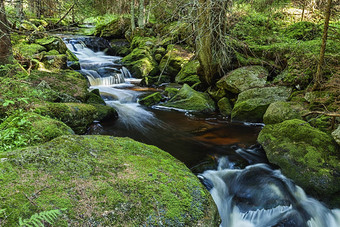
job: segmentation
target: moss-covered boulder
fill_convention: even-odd
[[[48,87],[58,94],[55,100],[46,99],[49,101],[58,102],[62,101],[63,102],[68,101],[62,98],[65,96],[69,96],[74,98],[82,102],[85,102],[88,96],[88,88],[87,81],[84,76],[83,76],[78,72],[71,70],[62,70],[57,73],[51,73],[38,71],[34,70],[31,74],[29,79],[33,86],[37,86],[43,82],[46,84],[45,89],[48,85]],[[53,97],[50,98],[53,99]]]
[[[78,134],[84,134],[89,125],[97,118],[97,109],[93,105],[80,103],[48,103],[36,106],[35,111],[36,112],[42,115],[51,117],[52,118],[60,120],[70,127]]]
[[[148,76],[155,76],[159,71],[157,62],[154,60],[151,54],[149,49],[144,49],[136,48],[128,55],[123,58],[122,61],[124,64],[130,71],[134,77],[138,78],[142,78]]]
[[[43,63],[45,68],[49,70],[56,71],[58,71],[62,69],[66,69],[67,67],[67,56],[64,54],[58,54],[56,55],[45,55],[42,60]]]
[[[60,37],[50,36],[44,38],[35,40],[35,43],[45,47],[48,51],[55,50],[59,52],[61,54],[66,54],[67,50],[68,50],[66,45]]]
[[[210,87],[207,89],[207,93],[217,102],[221,99],[227,95],[227,94],[226,90],[216,87]]]
[[[89,94],[86,100],[86,103],[91,104],[97,104],[106,105],[105,101],[101,98],[99,89],[93,89]]]
[[[218,211],[209,193],[185,165],[167,153],[153,146],[143,144],[128,138],[117,138],[106,136],[63,136],[40,146],[23,149],[0,155],[0,168],[2,172],[0,178],[2,187],[0,191],[1,203],[1,209],[5,209],[6,217],[0,216],[1,223],[7,226],[16,226],[19,218],[28,218],[38,212],[66,208],[63,212],[65,216],[54,223],[54,226],[156,226],[160,225],[173,226],[219,226]]]
[[[267,87],[263,88],[255,88],[247,90],[239,94],[237,101],[234,106],[231,116],[233,120],[247,121],[252,122],[262,122],[264,115],[269,105],[274,102],[281,101],[286,101],[289,97],[291,93],[292,89],[285,87]]]
[[[139,100],[140,105],[141,104],[149,107],[159,103],[160,101],[161,103],[162,98],[163,98],[160,92],[156,92],[143,98]]]
[[[112,108],[114,107],[98,104],[92,104],[96,109],[96,113],[95,120],[98,121],[110,120],[114,120],[118,118],[118,114],[116,110],[116,109]]]
[[[174,79],[179,72],[180,72],[184,65],[188,63],[189,61],[193,56],[193,54],[185,50],[181,47],[176,45],[169,45],[167,48],[167,53],[162,59],[159,65],[160,70],[164,73],[171,76]]]
[[[184,84],[185,83],[191,86],[197,83],[201,82],[198,75],[197,74],[197,70],[200,65],[199,61],[197,60],[192,60],[194,61],[190,61],[186,64],[183,67],[180,71],[175,78],[175,82],[180,84]]]
[[[179,92],[179,88],[168,86],[164,89],[163,95],[168,99],[171,99],[173,97]]]
[[[186,84],[183,85],[183,86],[176,95],[167,102],[161,105],[165,106],[195,112],[203,112],[207,113],[215,111],[215,104],[214,102],[207,93],[204,93],[196,91]]]
[[[324,198],[331,199],[339,204],[340,200],[340,168],[339,149],[331,136],[321,131],[310,126],[307,122],[296,119],[285,121],[279,124],[267,125],[263,128],[258,137],[258,141],[263,147],[270,162],[279,166],[282,170],[283,174],[292,179],[310,193],[316,193]]]
[[[125,32],[129,29],[131,22],[130,23],[130,18],[126,16],[115,16],[109,20],[105,20],[100,23],[96,25],[96,29],[94,33],[94,35],[101,37],[110,38],[125,38]]]
[[[32,43],[34,44],[26,44],[22,43],[24,44],[18,44],[14,46],[13,47],[13,51],[14,53],[22,56],[27,59],[31,59],[35,57],[38,54],[42,52],[47,50],[46,48],[38,44]]]
[[[219,100],[217,104],[221,114],[224,116],[230,116],[232,111],[232,106],[228,98],[224,97],[223,98]]]
[[[51,140],[62,135],[69,135],[74,134],[73,130],[62,122],[30,112],[19,112],[9,117],[3,122],[0,125],[0,153],[4,151],[9,150],[20,147],[31,146],[37,144],[46,142]]]
[[[340,144],[340,124],[337,129],[332,132],[332,135],[334,139],[338,144],[339,146]]]
[[[291,102],[279,101],[270,104],[263,117],[263,122],[266,124],[273,124],[280,123],[286,120],[294,119],[298,119],[302,120],[302,115],[308,110],[304,109],[304,108],[302,104],[297,102]]]
[[[266,83],[267,78],[269,74],[267,70],[264,67],[260,66],[245,66],[247,67],[242,67],[237,69],[230,72],[219,80],[216,85],[219,88],[221,88],[236,94],[240,93],[247,90],[251,88],[260,87],[264,87]]]

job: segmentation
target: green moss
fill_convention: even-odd
[[[223,98],[219,100],[217,104],[221,114],[224,116],[230,116],[232,112],[232,106],[228,98],[224,97]]]
[[[171,87],[166,87],[163,93],[163,95],[164,95],[169,99],[170,99],[176,95],[179,91],[179,89]]]
[[[112,107],[111,106],[107,106],[99,104],[92,104],[96,109],[96,113],[95,120],[100,121],[109,120],[113,120],[118,118],[118,114],[116,110]]]
[[[258,87],[264,87],[266,83],[266,80],[269,74],[267,70],[264,67],[260,66],[249,66],[245,67],[242,67],[234,70],[230,72],[225,76],[220,79],[216,84],[217,88],[224,89],[236,94],[247,90],[251,88]]]
[[[18,44],[13,47],[14,54],[15,53],[19,54],[26,58],[30,59],[33,58],[34,55],[42,52],[46,50],[46,48],[38,44]]]
[[[63,136],[43,145],[15,151],[1,156],[5,161],[0,162],[1,172],[0,178],[4,189],[0,191],[2,202],[1,208],[10,213],[6,220],[8,226],[15,225],[20,217],[28,217],[38,211],[37,207],[28,201],[24,194],[30,197],[39,208],[39,210],[49,210],[57,208],[67,208],[66,213],[67,218],[61,219],[57,226],[93,225],[112,226],[128,226],[157,225],[161,223],[168,226],[218,226],[217,209],[209,194],[194,175],[181,163],[168,154],[155,147],[139,143],[127,138],[116,138],[105,136]],[[33,196],[38,190],[39,194]]]
[[[168,107],[171,107],[185,110],[189,111],[200,112],[213,112],[215,109],[215,104],[213,100],[211,99],[207,93],[204,93],[198,92],[193,89],[192,89],[189,85],[185,84],[183,86],[176,95],[167,102],[161,105]]]
[[[307,112],[302,105],[302,104],[295,102],[290,102],[278,101],[280,102],[275,102],[270,104],[263,117],[263,122],[266,124],[271,124],[280,123],[286,120],[294,119],[298,119],[302,120],[302,115]]]
[[[162,99],[163,98],[161,94],[162,93],[156,92],[152,94],[139,100],[140,105],[141,104],[149,107],[159,103]]]
[[[287,27],[285,34],[288,38],[300,40],[312,40],[318,37],[321,37],[321,30],[320,26],[311,22],[305,21],[301,21],[296,23],[295,23]]]
[[[93,90],[89,93],[87,98],[86,99],[86,103],[91,104],[97,104],[106,105],[105,101],[101,98],[99,91],[99,89],[95,89]]]
[[[94,35],[102,37],[111,38],[125,38],[124,36],[125,32],[129,29],[130,25],[130,20],[129,16],[124,15],[120,16],[109,14],[107,14],[103,17],[98,17],[98,18]]]
[[[92,105],[88,104],[76,103],[47,103],[43,105],[36,106],[34,111],[44,116],[48,116],[52,118],[60,120],[70,127],[78,134],[84,134],[88,126],[95,120],[97,116],[97,112],[96,108]]]
[[[193,60],[195,61],[190,61],[186,64],[183,67],[180,71],[175,78],[175,82],[178,83],[183,84],[185,83],[191,86],[192,85],[196,83],[200,82],[199,76],[197,74],[197,70],[199,66],[199,61],[197,60]]]
[[[291,88],[281,87],[266,87],[264,88],[255,88],[247,90],[239,94],[237,101],[234,106],[231,116],[233,120],[237,120],[255,122],[263,122],[263,117],[269,105],[274,102],[279,101],[286,101],[289,97],[291,92]]]
[[[279,166],[284,174],[295,181],[299,185],[311,193],[316,193],[327,199],[339,194],[340,183],[338,174],[340,165],[339,153],[338,149],[331,136],[321,131],[310,126],[307,122],[296,119],[285,121],[281,123],[272,125],[266,125],[260,133],[257,141],[263,146],[270,162]]]
[[[10,116],[5,121],[0,124],[0,152],[13,149],[18,147],[31,146],[37,144],[46,142],[51,140],[62,135],[69,135],[74,134],[71,128],[59,121],[33,113],[27,112],[20,112]]]

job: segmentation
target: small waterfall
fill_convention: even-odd
[[[219,160],[218,170],[209,170],[197,176],[210,192],[218,208],[222,220],[221,227],[237,227],[241,226],[250,227],[283,226],[300,227],[306,226],[313,227],[336,227],[340,226],[340,209],[330,210],[316,200],[307,196],[303,190],[281,174],[280,170],[274,170],[266,164],[256,164],[248,166],[243,169],[233,169],[233,164],[229,162],[228,158],[224,157]]]
[[[89,82],[91,86],[97,86],[101,85],[106,86],[117,84],[126,83],[125,78],[130,78],[132,77],[129,71],[124,67],[123,68],[120,62],[122,57],[110,56],[101,51],[96,52],[87,47],[83,41],[75,39],[63,39],[69,49],[78,57],[81,68],[80,72],[87,77]]]

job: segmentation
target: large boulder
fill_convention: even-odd
[[[203,112],[207,113],[215,111],[215,104],[213,100],[211,99],[207,93],[203,93],[196,91],[186,84],[183,85],[183,86],[176,95],[167,102],[164,104],[162,104],[163,106],[181,109],[189,111],[198,112]]]
[[[181,47],[176,45],[169,45],[167,48],[167,52],[160,62],[159,67],[161,72],[165,74],[170,75],[173,79],[174,80],[177,74],[180,72],[184,65],[188,63],[189,61],[193,56],[193,54],[185,50]]]
[[[321,131],[310,126],[307,122],[296,119],[285,121],[279,124],[267,125],[263,128],[258,137],[258,141],[263,147],[270,162],[279,166],[282,170],[283,174],[292,179],[310,193],[320,195],[325,198],[331,199],[336,203],[340,203],[340,155],[338,147],[331,136]]]
[[[197,70],[200,65],[199,61],[197,60],[192,60],[194,61],[190,61],[186,64],[183,67],[180,71],[175,78],[175,82],[180,84],[184,84],[185,83],[191,86],[197,83],[199,83],[201,82],[198,75],[197,74]]]
[[[264,67],[260,66],[245,66],[247,67],[242,67],[234,70],[230,72],[219,80],[216,84],[218,88],[221,88],[236,94],[240,93],[247,90],[251,88],[260,87],[264,87],[266,83],[267,78],[269,74],[267,70]]]
[[[149,107],[159,103],[162,99],[163,98],[160,92],[156,92],[143,98],[139,100],[140,105],[141,104]]]
[[[68,49],[66,45],[60,37],[50,36],[44,38],[35,40],[35,43],[40,45],[44,47],[49,51],[54,50],[58,51],[61,54],[66,54],[66,53]]]
[[[97,24],[94,34],[97,36],[108,38],[125,38],[125,32],[129,29],[130,25],[130,18],[129,18],[125,16],[121,16],[119,17],[115,17],[108,21],[103,20],[104,22]]]
[[[88,88],[87,81],[84,76],[83,76],[78,72],[71,70],[63,70],[56,73],[52,73],[37,71],[32,71],[29,79],[33,86],[37,86],[44,82],[45,87],[40,87],[47,93],[54,93],[58,94],[47,98],[47,101],[59,102],[63,102],[65,99],[62,97],[67,96],[83,102],[85,102],[88,96]]]
[[[8,117],[5,121],[0,124],[0,152],[20,147],[24,147],[46,142],[51,140],[62,135],[70,135],[74,134],[73,130],[65,124],[63,122],[46,117],[40,115],[35,113],[29,112],[19,112],[15,114]]]
[[[123,64],[128,68],[134,77],[139,78],[143,78],[147,76],[155,76],[158,72],[159,71],[157,62],[154,60],[148,48],[134,48],[133,51],[122,59]]]
[[[247,90],[239,94],[237,101],[234,106],[231,116],[233,120],[247,121],[252,122],[262,122],[264,115],[269,105],[274,102],[281,101],[286,101],[289,97],[291,93],[292,89],[285,87],[267,87],[263,88],[255,88]]]
[[[46,49],[45,47],[35,43],[31,44],[29,44],[21,43],[14,46],[13,47],[13,51],[14,53],[23,57],[27,59],[37,58],[40,59],[41,57],[36,55],[44,51],[46,51]]]
[[[140,143],[128,138],[118,138],[107,136],[63,136],[39,146],[23,149],[0,155],[1,185],[0,195],[1,199],[1,207],[8,215],[6,219],[1,219],[3,226],[13,226],[17,225],[19,218],[28,218],[37,212],[63,209],[64,216],[56,221],[52,226],[156,226],[160,225],[173,226],[219,226],[218,211],[209,193],[191,171],[182,163],[167,153],[153,146]]]
[[[304,109],[304,108],[302,104],[297,102],[291,102],[279,101],[270,104],[263,117],[263,122],[266,124],[273,124],[280,123],[286,120],[294,119],[298,119],[302,120],[302,115],[308,110]]]
[[[89,125],[97,118],[98,114],[97,109],[93,105],[80,103],[47,103],[36,106],[35,111],[36,112],[44,116],[48,116],[55,119],[59,119],[74,130],[78,134],[84,134]]]

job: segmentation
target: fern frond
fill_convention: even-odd
[[[58,217],[62,215],[62,211],[64,211],[67,209],[57,209],[55,210],[44,211],[42,212],[33,214],[29,219],[25,219],[19,218],[19,226],[24,227],[44,227],[44,222],[46,222],[52,225],[58,218]]]

